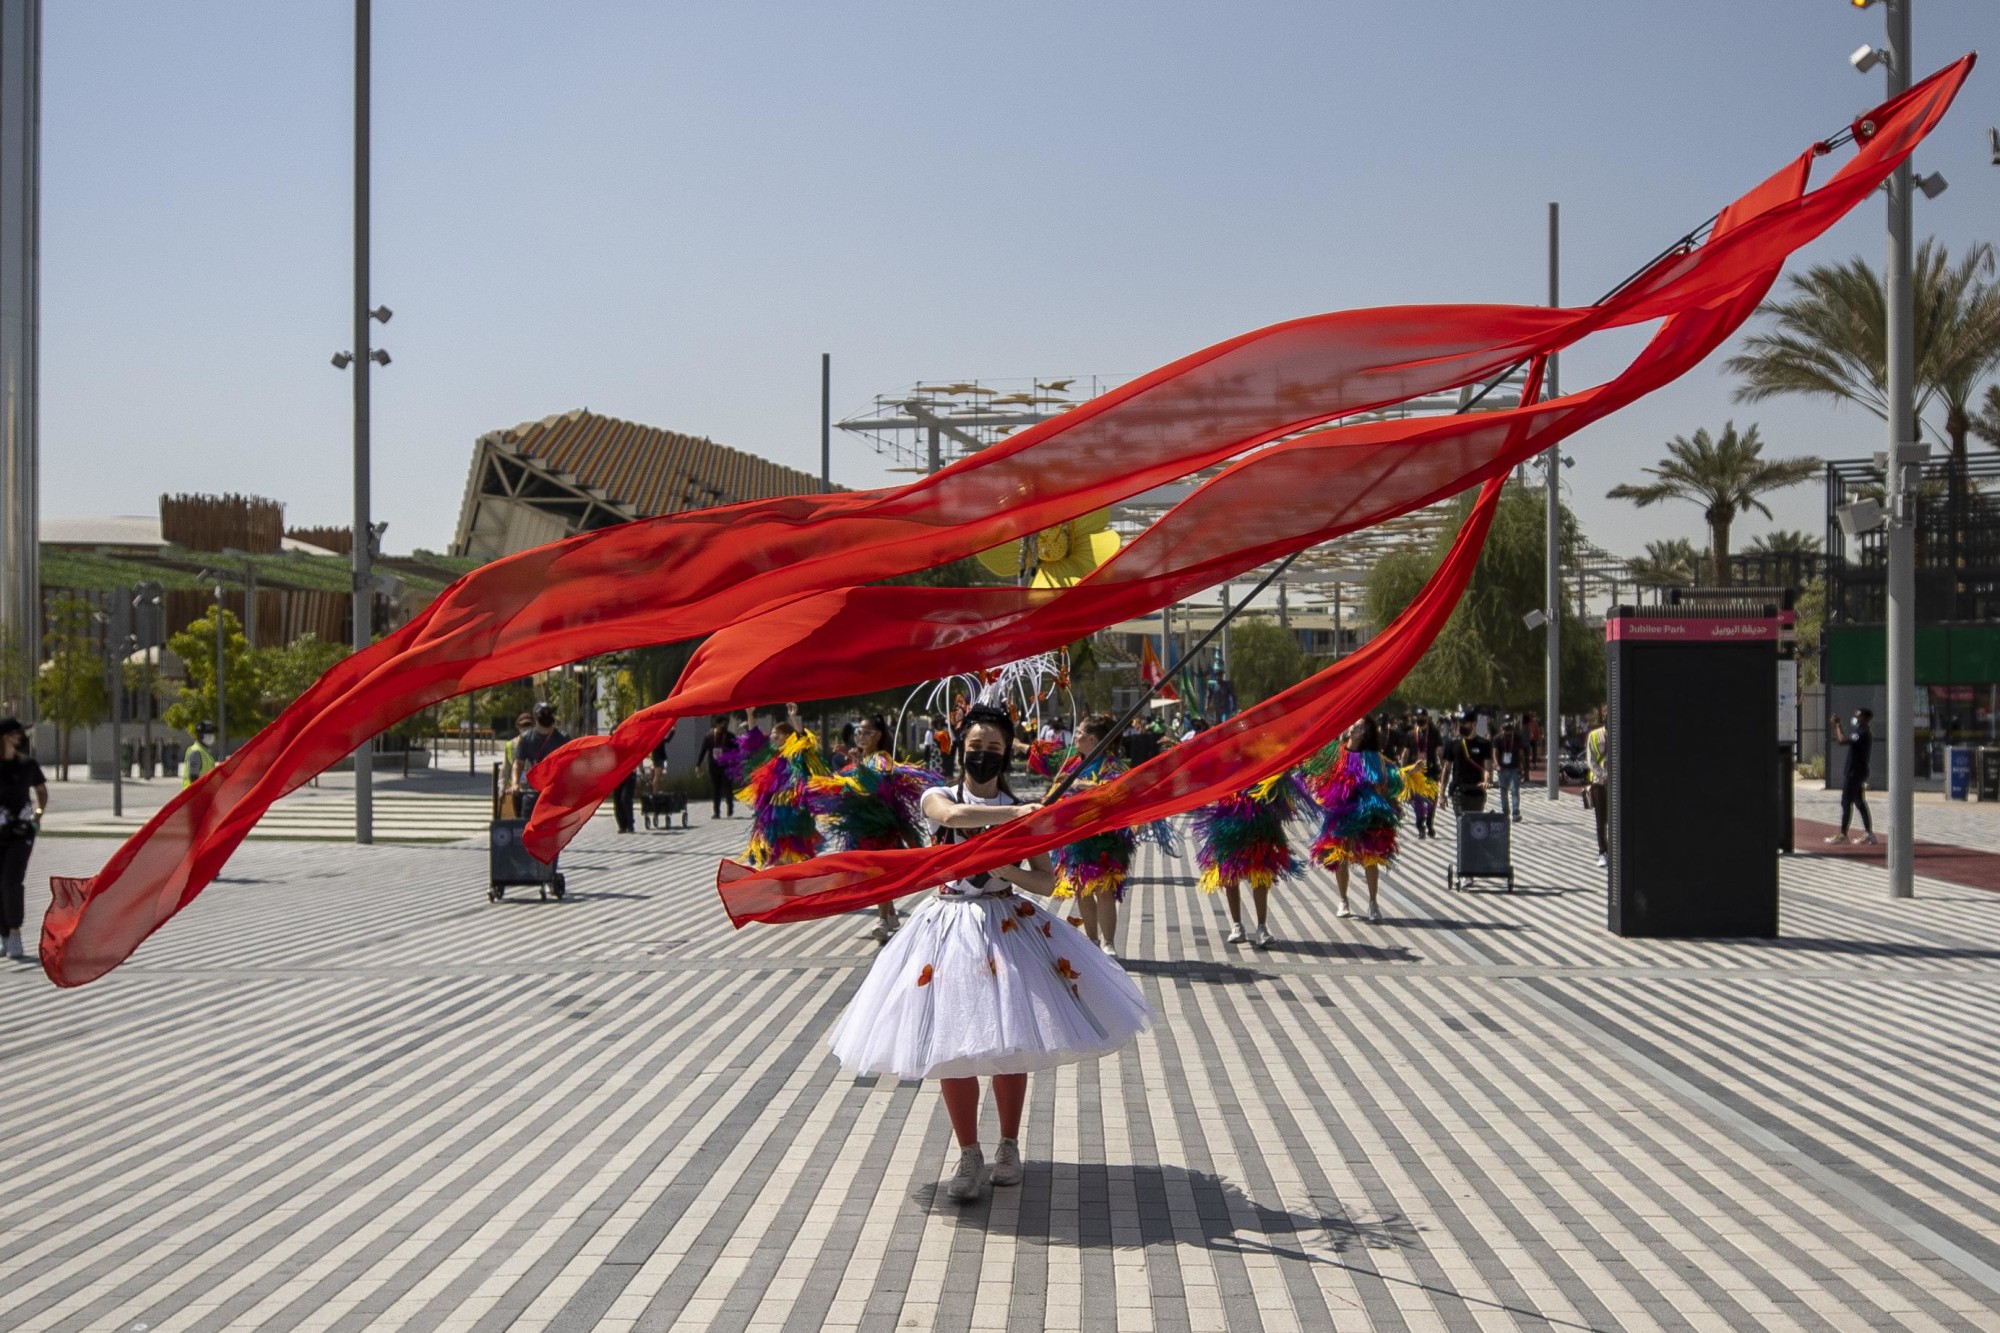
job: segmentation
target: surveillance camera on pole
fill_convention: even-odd
[[[1892,69],[1890,53],[1867,44],[1863,44],[1850,57],[1850,62],[1858,72],[1865,74],[1881,65]]]

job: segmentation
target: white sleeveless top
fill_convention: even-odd
[[[949,882],[938,889],[940,896],[973,898],[1011,891],[1012,885],[982,872],[975,880],[958,879]],[[923,795],[925,801],[934,792],[957,804],[989,806],[1012,806],[1020,803],[1016,797],[1003,790],[988,798],[966,791],[962,783],[948,786],[937,786],[927,789]],[[983,833],[984,829],[952,830],[933,823],[932,843],[963,841],[967,836]]]

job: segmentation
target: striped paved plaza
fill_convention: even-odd
[[[823,1051],[826,1030],[871,960],[867,917],[731,933],[709,885],[718,852],[735,850],[744,821],[618,838],[599,820],[565,859],[570,901],[486,903],[482,847],[248,844],[204,897],[123,969],[81,992],[56,993],[28,966],[0,975],[0,1068],[7,1119],[0,1170],[0,1326],[9,1329],[422,1328],[1475,1329],[2000,1328],[2000,895],[1932,881],[1894,905],[1868,866],[1807,858],[1786,866],[1782,944],[1626,943],[1607,935],[1595,851],[1574,803],[1530,805],[1518,895],[1445,893],[1442,844],[1417,844],[1388,882],[1386,925],[1336,920],[1325,880],[1279,891],[1280,947],[1262,954],[1225,945],[1221,905],[1192,889],[1186,863],[1145,859],[1128,899],[1127,961],[1162,1021],[1116,1058],[1031,1079],[1026,1184],[963,1210],[938,1197],[956,1155],[933,1089],[844,1076]],[[44,842],[34,877],[91,870],[111,844],[79,838]]]

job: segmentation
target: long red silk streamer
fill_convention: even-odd
[[[1583,311],[1501,306],[1402,307],[1314,316],[1245,335],[1188,357],[918,483],[877,491],[764,501],[625,525],[499,560],[460,580],[406,627],[341,664],[209,776],[175,798],[88,880],[57,878],[40,945],[45,971],[59,985],[78,985],[106,972],[202,890],[269,805],[401,718],[450,696],[607,651],[693,637],[768,615],[791,616],[795,601],[938,565],[1068,519],[1310,427],[1410,397],[1476,382],[1605,327],[1676,316],[1730,298],[1864,196],[1941,117],[1970,68],[1970,56],[1870,115],[1879,129],[1829,186],[1783,208],[1740,206],[1744,221],[1691,255],[1670,257],[1613,302]],[[1374,442],[1404,460],[1362,485],[1402,491],[1389,475],[1406,466],[1432,473],[1426,494],[1456,491],[1491,463],[1439,438],[1435,465],[1418,436]],[[1243,557],[1224,536],[1207,557],[1163,562],[1146,595],[1167,595],[1197,568],[1227,569]],[[1285,508],[1287,489],[1235,500]],[[876,659],[875,684],[903,669]],[[1234,468],[1208,486],[1247,484]],[[930,652],[929,631],[918,631],[910,650]],[[767,697],[814,697],[796,686]],[[762,675],[798,679],[794,665]],[[1290,485],[1269,471],[1255,484]],[[1010,636],[988,635],[993,653]],[[1382,504],[1355,507],[1356,521]]]
[[[911,683],[1049,650],[1294,551],[1422,506],[1506,468],[1677,376],[1714,347],[1656,346],[1619,379],[1549,407],[1471,417],[1379,423],[1321,431],[1267,450],[1208,484],[1082,584],[1071,590],[857,588],[832,591],[741,620],[705,643],[668,699],[625,720],[610,736],[582,738],[538,766],[533,779],[541,795],[526,840],[533,854],[549,859],[584,825],[608,793],[680,717],[733,710],[781,698],[828,697]],[[1803,155],[1724,210],[1698,259],[1671,256],[1597,309],[1606,323],[1625,323],[1628,310],[1716,304],[1765,279],[1771,270],[1749,268],[1744,257],[1788,253],[1867,193],[1894,142],[1879,136],[1803,208],[1798,206],[1813,152]],[[1523,417],[1532,418],[1533,437],[1524,449],[1496,462],[1496,443]],[[1243,545],[1244,515],[1255,514],[1256,544]]]
[[[1575,428],[1580,415],[1594,419],[1634,394],[1635,386],[1659,383],[1701,360],[1749,316],[1778,274],[1775,266],[1742,287],[1723,305],[1688,312],[1669,320],[1620,380],[1581,395],[1478,419],[1450,418],[1436,424],[1465,431],[1484,426],[1505,431],[1506,442],[1479,471],[1485,476],[1482,499],[1420,597],[1365,647],[1310,679],[1116,779],[1003,827],[1004,837],[989,833],[976,841],[911,851],[845,853],[759,873],[725,861],[716,884],[734,923],[799,921],[864,907],[976,870],[1026,858],[1110,827],[1148,822],[1197,808],[1308,757],[1386,695],[1431,644],[1457,604],[1479,554],[1502,485],[1513,464],[1532,456]],[[1588,412],[1573,404],[1594,394],[1613,399]],[[1788,173],[1793,196],[1804,182],[1803,170]]]
[[[758,873],[731,861],[721,864],[717,883],[725,906],[735,924],[807,920],[852,910],[1002,864],[1015,863],[1108,827],[1131,824],[1205,804],[1264,776],[1301,763],[1383,695],[1412,667],[1452,611],[1473,571],[1503,487],[1504,476],[1486,481],[1478,501],[1444,562],[1414,602],[1384,631],[1340,664],[1241,713],[1112,782],[1084,790],[965,842],[894,851],[838,853]]]

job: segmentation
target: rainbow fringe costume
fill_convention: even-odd
[[[787,738],[777,752],[755,769],[736,797],[752,808],[752,830],[744,859],[756,869],[811,859],[819,849],[820,835],[809,799],[811,780],[827,776],[815,735],[808,729]]]
[[[1311,850],[1313,857],[1329,867],[1344,862],[1365,866],[1387,866],[1398,853],[1397,831],[1402,819],[1401,797],[1404,791],[1404,772],[1375,752],[1352,752],[1342,745],[1311,790],[1323,810],[1322,829]]]
[[[1132,828],[1122,828],[1091,836],[1053,851],[1051,858],[1057,880],[1050,896],[1059,900],[1107,893],[1122,900],[1123,885],[1138,841]],[[1068,790],[1078,792],[1113,780],[1125,771],[1123,763],[1108,755],[1094,763],[1091,772],[1076,779]],[[1058,781],[1079,767],[1083,757],[1072,752],[1055,774]]]
[[[1136,828],[1120,828],[1086,838],[1053,851],[1051,858],[1057,880],[1050,896],[1058,899],[1108,894],[1122,901],[1124,883],[1137,845],[1142,840],[1154,843],[1168,856],[1177,857],[1181,851],[1171,826],[1163,821],[1153,821]],[[1122,762],[1108,755],[1093,764],[1091,773],[1076,780],[1068,790],[1072,792],[1111,782],[1127,770]],[[1057,772],[1058,781],[1080,765],[1082,756],[1072,753]]]
[[[917,767],[898,764],[886,754],[875,753],[830,775],[809,779],[807,801],[830,845],[837,850],[877,850],[926,845],[920,805],[924,791],[945,784],[941,775]]]
[[[1311,797],[1299,777],[1285,771],[1194,812],[1192,819],[1201,891],[1211,893],[1237,882],[1255,891],[1267,890],[1280,879],[1296,877],[1301,866],[1289,843],[1286,825],[1311,806]]]

